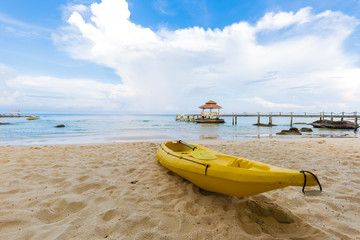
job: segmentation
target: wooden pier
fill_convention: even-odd
[[[237,119],[243,117],[257,117],[257,125],[269,125],[269,126],[273,125],[272,120],[275,117],[290,118],[290,126],[292,127],[294,118],[319,118],[319,120],[323,120],[327,119],[333,121],[335,119],[339,119],[344,122],[344,119],[348,119],[353,120],[355,124],[358,124],[358,120],[360,117],[357,112],[349,113],[341,112],[343,113],[332,113],[334,112],[328,113],[323,112],[317,113],[292,113],[294,112],[286,113],[279,112],[275,113],[263,113],[257,112],[259,113],[245,113],[237,114],[239,113],[227,114],[223,114],[213,113],[214,117],[232,117],[232,125],[237,125]],[[201,114],[176,114],[176,121],[188,121],[193,122],[197,118],[201,116]],[[261,118],[268,118],[268,124],[261,124]]]
[[[17,118],[26,117],[30,117],[27,115],[19,115],[5,114],[0,114],[0,118]]]
[[[196,118],[200,117],[202,115],[200,114],[177,114],[176,117],[176,121],[181,121],[194,122]]]

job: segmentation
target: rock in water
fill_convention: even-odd
[[[60,125],[55,126],[55,127],[60,128],[62,128],[66,126],[62,124]]]
[[[291,132],[299,132],[298,128],[294,127],[292,127],[288,130]]]
[[[30,120],[35,120],[40,119],[38,117],[30,116],[29,117],[25,119]]]
[[[298,128],[294,127],[292,127],[288,130],[283,130],[280,132],[276,133],[276,135],[302,135],[301,132],[299,132]]]
[[[318,120],[314,122],[311,125],[316,128],[323,128],[340,129],[355,129],[359,128],[359,125],[349,121],[340,121],[322,120]]]
[[[310,128],[308,128],[304,127],[299,130],[302,132],[312,132],[314,131]]]

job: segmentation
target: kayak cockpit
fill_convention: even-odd
[[[214,157],[206,159],[204,158],[198,158],[204,160],[211,161],[215,164],[230,167],[258,170],[266,171],[270,171],[270,166],[260,163],[223,154],[220,154],[204,147],[201,147],[196,145],[192,145],[196,150],[200,150],[204,152],[208,152],[208,153],[213,155]],[[175,141],[165,142],[165,146],[175,153],[177,155],[183,157],[187,156],[197,158],[193,153],[195,151],[185,144]]]
[[[257,170],[268,171],[270,170],[270,166],[268,166],[268,165],[255,162],[244,159],[236,158],[233,162],[228,165],[228,166],[240,168],[247,169],[252,169]]]

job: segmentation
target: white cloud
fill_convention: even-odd
[[[126,0],[104,0],[89,7],[87,12],[83,6],[78,12],[75,8],[68,20],[69,25],[53,38],[59,44],[75,58],[83,59],[113,68],[122,79],[122,83],[110,91],[109,98],[125,104],[127,109],[149,112],[180,111],[193,106],[194,111],[198,105],[209,99],[215,99],[224,107],[224,111],[236,111],[241,108],[247,111],[260,105],[265,109],[286,108],[290,107],[299,108],[311,106],[315,103],[322,107],[334,107],[338,102],[345,103],[349,109],[356,107],[360,100],[354,96],[360,89],[358,82],[359,68],[356,64],[360,55],[349,55],[343,49],[344,42],[359,24],[358,20],[338,12],[327,11],[317,14],[312,13],[311,8],[303,8],[296,12],[269,12],[254,25],[244,22],[235,23],[222,29],[205,29],[198,27],[174,30],[161,29],[157,32],[131,22],[128,6]],[[261,95],[253,105],[248,102],[239,103],[236,99],[240,97],[250,99]],[[97,90],[93,97],[103,96]]]
[[[99,81],[88,79],[72,79],[58,78],[47,76],[37,76],[19,75],[15,70],[4,65],[0,64],[0,101],[3,111],[10,106],[24,110],[29,109],[37,110],[46,109],[52,112],[55,109],[64,112],[75,112],[73,111],[90,112],[96,111],[98,112],[111,111],[115,109],[119,109],[124,106],[124,102],[136,96],[136,90],[130,88],[121,84],[104,83]]]
[[[281,12],[277,13],[271,12],[266,13],[264,17],[258,21],[256,25],[256,29],[257,31],[268,30],[276,30],[293,25],[294,24],[303,24],[311,21],[312,16],[310,7],[300,9],[297,13],[289,12]]]
[[[295,110],[295,111],[301,109],[313,109],[316,107],[314,106],[304,106],[296,104],[286,103],[277,103],[271,102],[259,97],[252,97],[254,98],[244,99],[237,99],[240,101],[248,102],[257,104],[269,110],[279,110],[279,109],[283,111],[286,110],[288,111]]]
[[[4,23],[4,30],[7,32],[17,36],[31,38],[43,38],[48,39],[50,34],[51,34],[52,30],[47,28],[36,25],[30,24],[26,22],[19,21],[19,20],[8,17],[0,12],[0,23]],[[2,27],[1,24],[0,27]]]
[[[9,106],[13,106],[16,102],[17,98],[19,98],[21,94],[17,91],[12,89],[7,86],[5,81],[15,76],[15,70],[11,68],[0,63],[0,105],[7,107]]]

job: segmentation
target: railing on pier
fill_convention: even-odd
[[[17,118],[24,117],[28,117],[30,116],[26,116],[17,114],[0,114],[0,118]]]
[[[305,112],[301,113],[287,112],[281,112],[259,113],[261,112],[255,113],[249,113],[245,112],[243,113],[221,114],[217,112],[202,112],[202,114],[176,114],[176,120],[181,121],[194,121],[196,117],[204,116],[225,117],[232,117],[232,124],[235,125],[237,124],[237,117],[257,117],[257,124],[261,126],[261,118],[269,118],[269,125],[272,125],[272,117],[290,117],[290,126],[292,126],[294,118],[318,118],[321,120],[330,119],[328,120],[334,121],[334,119],[340,119],[342,122],[345,119],[349,119],[354,120],[354,123],[357,124],[360,117],[357,112],[346,113],[344,112],[339,113],[329,112],[309,113]],[[209,114],[211,115],[204,115]]]
[[[201,112],[201,116],[208,117],[217,117],[221,115],[221,113],[219,112]]]
[[[198,114],[177,114],[176,116],[176,120],[179,121],[195,121],[196,116],[197,117],[199,117],[202,115]]]

